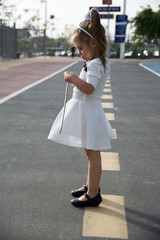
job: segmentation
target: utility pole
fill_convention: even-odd
[[[109,25],[110,21],[109,16],[109,11],[108,12],[108,53],[110,57],[110,35],[109,30],[110,32]],[[108,4],[108,9],[109,9],[109,5]]]
[[[120,44],[120,57],[121,59],[124,58],[125,50],[125,43],[126,42]],[[123,10],[123,14],[126,15],[126,0],[124,0]]]
[[[43,47],[44,55],[46,55],[46,38],[47,24],[47,0],[41,0],[42,3],[45,3],[45,15],[44,28],[44,34]]]

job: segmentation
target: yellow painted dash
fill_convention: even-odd
[[[102,102],[102,107],[105,108],[114,108],[114,104],[109,102]]]
[[[127,223],[126,221],[124,203],[124,197],[122,196],[110,195],[102,195],[103,200],[99,207],[90,207],[85,209],[84,217],[83,222],[83,230],[82,235],[86,237],[94,237],[113,238],[124,239],[128,239]]]
[[[107,92],[108,93],[112,92],[112,90],[108,88],[104,88],[103,92]]]
[[[108,100],[113,99],[112,95],[102,95],[101,99],[104,100]]]
[[[110,152],[101,152],[102,164],[102,170],[105,171],[120,171],[120,167],[118,153]]]
[[[115,133],[115,138],[112,139],[117,139],[117,133],[116,129],[113,129],[114,135]]]
[[[111,87],[111,84],[107,84],[109,83],[105,84],[105,87]]]
[[[114,121],[115,120],[115,116],[114,113],[105,113],[106,116],[109,121]]]

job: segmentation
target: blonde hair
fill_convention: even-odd
[[[108,46],[104,28],[100,22],[100,17],[98,11],[94,8],[93,7],[89,13],[90,15],[90,20],[85,20],[82,22],[81,22],[79,26],[89,33],[90,34],[91,34],[96,41],[97,45],[97,49],[104,68],[106,68],[106,61]],[[79,28],[77,28],[74,32],[70,39],[70,44],[75,46],[78,47],[81,42],[84,42],[88,44],[90,43],[91,37]]]

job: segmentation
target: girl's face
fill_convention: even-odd
[[[86,61],[93,59],[98,57],[97,48],[95,47],[97,47],[96,43],[94,39],[91,39],[90,43],[88,44],[84,42],[81,42],[78,47],[80,57],[84,59]]]

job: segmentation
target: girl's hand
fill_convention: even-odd
[[[72,72],[65,72],[64,75],[64,79],[66,82],[73,83],[73,77],[74,79],[76,75]]]
[[[85,94],[92,94],[94,91],[95,90],[93,85],[90,84],[81,79],[75,74],[72,72],[65,72],[64,75],[64,79],[65,81],[70,83],[76,86],[79,90]]]

